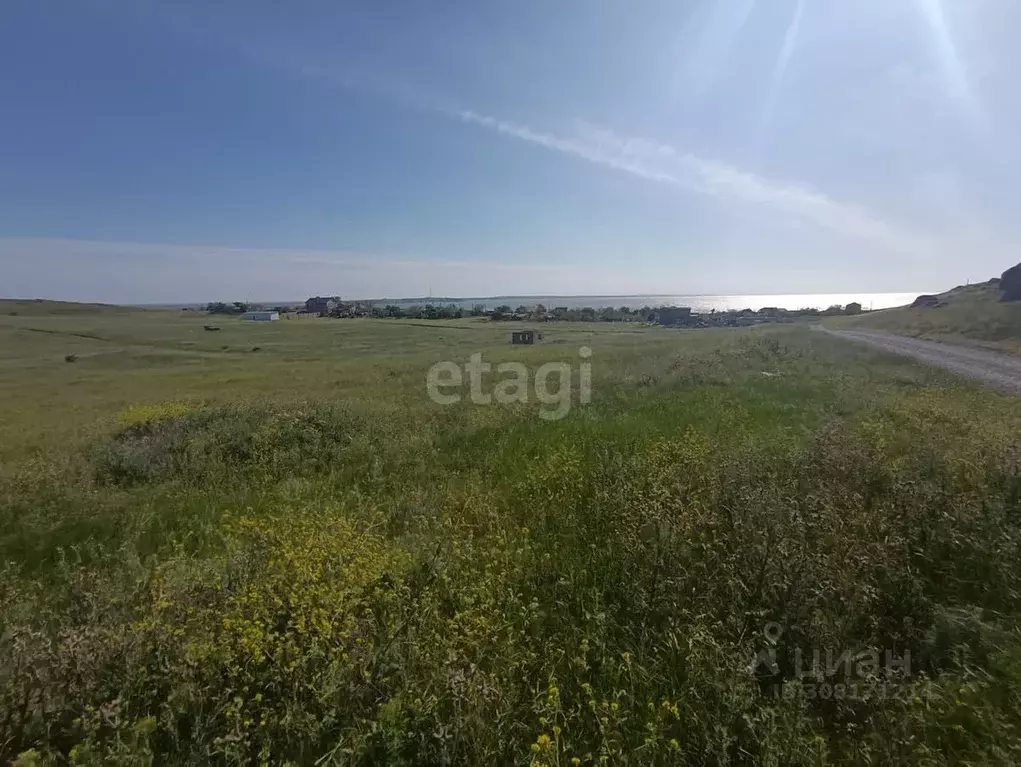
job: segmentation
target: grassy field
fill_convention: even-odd
[[[260,323],[220,318],[213,333],[200,313],[5,302],[0,312],[0,757],[24,763],[571,764],[1011,764],[1021,759],[1021,401],[799,326],[682,331],[617,324],[550,324],[544,345],[512,347],[507,326],[482,321],[300,320]],[[444,360],[570,364],[576,388],[582,346],[591,348],[592,399],[556,422],[539,418],[539,403],[437,405],[426,394],[426,370]]]
[[[898,308],[879,311],[856,317],[837,320],[835,324],[851,329],[881,330],[906,336],[930,339],[1021,355],[1021,302],[1000,302],[1001,293],[996,285],[984,284],[958,287],[939,296],[943,305],[936,308]]]

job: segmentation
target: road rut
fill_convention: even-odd
[[[1021,359],[1000,353],[951,345],[938,342],[905,337],[877,331],[840,331],[823,328],[824,332],[849,340],[864,343],[880,349],[912,358],[983,382],[1000,390],[1021,394]]]

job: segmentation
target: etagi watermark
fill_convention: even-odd
[[[526,365],[520,362],[502,362],[495,365],[482,359],[482,353],[474,353],[463,366],[453,361],[438,362],[429,368],[426,378],[427,393],[434,402],[445,406],[462,402],[466,377],[468,384],[468,400],[477,405],[500,404],[526,404],[534,399],[540,404],[539,417],[545,420],[559,420],[568,415],[572,406],[574,371],[569,362],[550,362],[537,367],[533,375]],[[585,405],[591,401],[591,363],[592,349],[581,346],[578,352],[577,377],[578,405]],[[488,391],[484,390],[485,378],[495,372],[498,378],[492,382]]]

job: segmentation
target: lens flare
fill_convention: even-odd
[[[973,117],[977,117],[977,106],[968,81],[967,72],[954,40],[947,17],[943,0],[917,0],[920,12],[932,32],[934,49],[939,61],[948,93]]]

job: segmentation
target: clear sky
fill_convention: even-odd
[[[370,0],[2,0],[0,18],[0,295],[123,302],[163,302],[339,296],[826,292],[933,290],[994,276],[1021,259],[1021,87],[1021,3],[1017,0]]]

